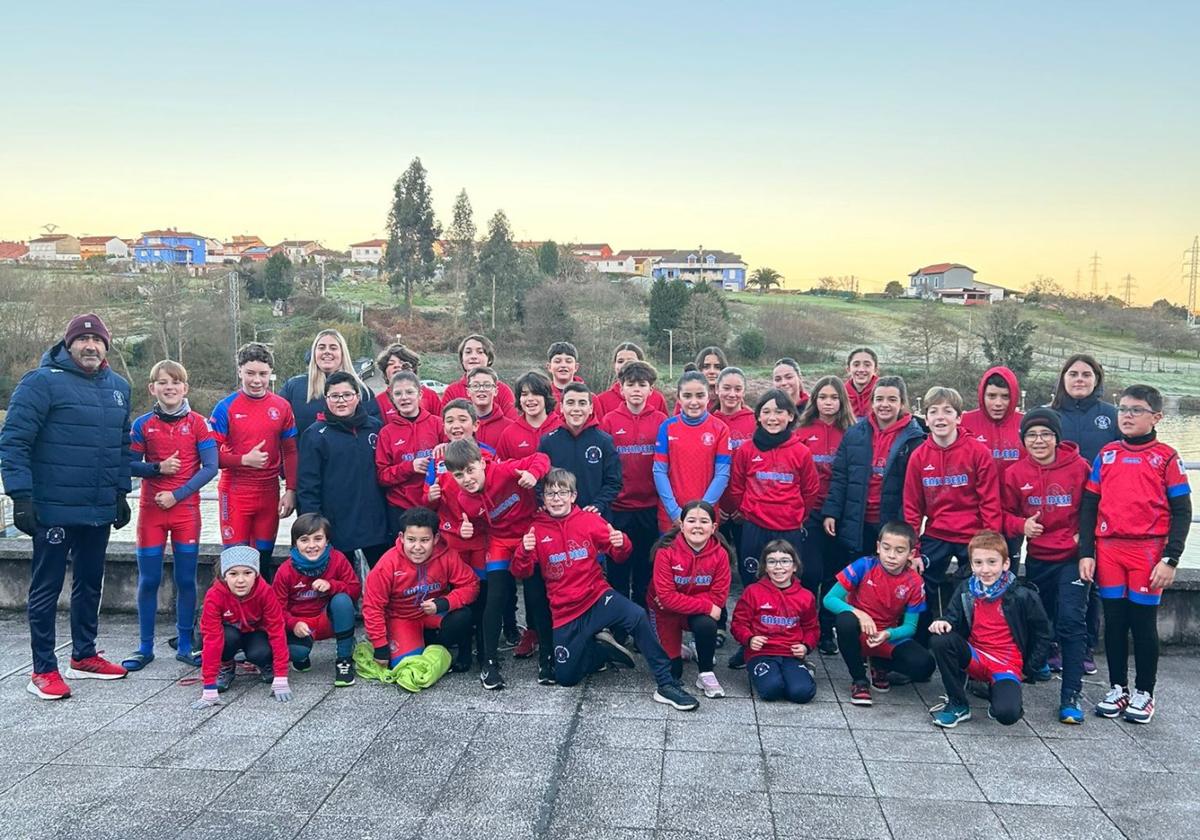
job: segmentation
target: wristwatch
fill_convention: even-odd
[[[1170,557],[1164,556],[1161,561],[1172,568],[1177,568],[1181,559],[1177,557]]]

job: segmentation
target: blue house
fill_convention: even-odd
[[[654,278],[681,279],[692,284],[705,283],[726,291],[744,291],[746,281],[746,264],[738,254],[716,250],[712,251],[698,249],[694,251],[674,251],[665,255],[654,264],[652,272]]]
[[[168,229],[144,232],[133,250],[135,263],[139,265],[206,265],[206,238],[190,232]]]

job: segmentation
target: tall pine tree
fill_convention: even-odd
[[[511,228],[504,210],[498,210],[489,222],[487,238],[480,250],[478,275],[479,281],[468,293],[468,310],[473,317],[482,321],[484,315],[490,314],[490,326],[494,331],[497,321],[497,299],[513,281],[517,272],[518,253],[513,243]],[[510,301],[504,300],[500,305],[506,309]]]
[[[436,262],[433,246],[440,233],[440,228],[434,216],[430,189],[426,179],[426,171],[419,158],[414,158],[410,165],[395,183],[393,201],[387,224],[388,244],[383,263],[390,287],[397,293],[403,290],[406,308],[411,319],[413,290],[415,285],[427,282],[434,274]]]

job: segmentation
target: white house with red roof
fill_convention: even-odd
[[[112,235],[101,235],[97,236],[84,236],[79,238],[81,259],[86,260],[92,257],[115,258],[128,258],[130,254],[129,247],[122,238]]]
[[[28,259],[34,261],[57,262],[76,262],[81,260],[79,239],[75,236],[64,234],[49,234],[34,239],[29,242],[29,248]]]
[[[387,239],[373,239],[351,244],[350,249],[351,261],[377,264],[381,262],[387,245]]]

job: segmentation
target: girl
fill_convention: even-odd
[[[734,610],[731,627],[734,636],[747,651],[747,668],[752,688],[763,701],[787,700],[794,703],[808,703],[815,695],[815,680],[803,661],[817,642],[819,633],[816,604],[813,594],[797,582],[803,567],[794,546],[783,540],[775,540],[765,546],[758,580],[744,590]]]
[[[289,559],[278,569],[272,587],[283,613],[291,662],[297,671],[307,671],[311,668],[310,655],[315,641],[334,638],[336,642],[334,685],[340,687],[352,685],[355,681],[352,653],[354,644],[355,602],[361,594],[361,584],[346,556],[329,543],[330,522],[318,514],[308,513],[297,517],[291,528],[292,546]]]
[[[377,482],[386,490],[389,541],[394,541],[399,532],[400,520],[406,510],[421,504],[430,460],[442,434],[442,424],[438,414],[430,414],[425,409],[419,381],[412,370],[399,370],[391,377],[389,390],[384,393],[392,407],[384,415],[386,419],[378,438],[375,457]]]
[[[516,381],[515,388],[520,413],[516,420],[501,433],[496,444],[496,455],[503,460],[524,457],[537,451],[541,438],[559,427],[562,423],[562,415],[555,411],[556,403],[550,382],[544,374],[531,370]]]
[[[772,370],[772,379],[774,387],[785,392],[793,402],[798,410],[803,410],[806,406],[810,396],[804,391],[802,375],[798,364],[793,358],[783,357],[776,362]]]
[[[693,633],[699,673],[695,685],[709,698],[725,697],[725,693],[713,671],[718,625],[723,615],[730,588],[730,563],[734,556],[734,550],[717,531],[716,511],[709,503],[697,499],[683,506],[681,525],[674,527],[657,542],[653,549],[653,572],[647,598],[651,622],[663,647],[671,661],[672,677],[681,680],[683,664],[682,637],[685,628]]]
[[[726,367],[719,375],[717,383],[717,410],[714,415],[727,425],[731,452],[735,452],[741,445],[752,437],[756,428],[755,412],[745,406],[746,378],[742,370],[736,367]],[[721,499],[720,508],[722,516],[721,533],[732,545],[740,546],[743,519],[727,488]]]
[[[472,334],[465,337],[460,343],[457,351],[461,367],[464,372],[462,379],[448,385],[442,395],[441,403],[443,407],[453,399],[468,398],[468,373],[476,368],[493,366],[495,358],[494,346],[488,337],[478,334]],[[498,381],[495,393],[495,401],[500,413],[506,415],[515,413],[515,400],[511,390],[503,381]]]
[[[599,422],[606,413],[624,404],[625,400],[621,389],[620,370],[628,361],[645,361],[645,354],[640,346],[632,342],[623,342],[615,348],[612,360],[614,379],[612,385],[607,391],[595,395],[593,402],[593,414]],[[653,411],[661,411],[665,416],[668,412],[665,399],[660,391],[652,387],[645,402],[645,407]]]
[[[419,377],[420,355],[403,344],[391,344],[376,357],[376,368],[382,373],[385,382],[391,383],[396,374],[402,371],[409,371]],[[426,386],[420,385],[420,404],[422,409],[435,417],[440,415],[441,399],[436,392]],[[376,397],[379,407],[381,420],[386,424],[390,416],[396,409],[387,391],[381,393]]]
[[[707,411],[708,387],[704,374],[694,371],[686,373],[680,378],[677,388],[677,405],[681,413],[663,422],[659,428],[655,446],[653,474],[659,501],[659,531],[665,532],[680,519],[681,509],[678,499],[690,500],[700,498],[713,505],[718,502],[728,483],[731,457],[727,426]]]
[[[828,493],[821,511],[825,533],[835,538],[856,557],[874,553],[880,523],[903,518],[903,485],[910,454],[926,437],[926,431],[911,414],[908,404],[907,386],[901,376],[884,376],[877,381],[872,398],[872,414],[856,422],[845,434],[835,457]]]
[[[851,409],[852,396],[841,380],[833,376],[826,376],[816,381],[812,397],[800,416],[796,436],[812,453],[819,480],[819,489],[806,525],[807,537],[802,547],[802,554],[805,566],[819,564],[822,571],[822,594],[832,588],[836,576],[849,561],[849,557],[838,541],[827,534],[822,525],[820,511],[828,495],[835,456],[844,434],[855,423],[855,416]],[[820,611],[821,628],[820,651],[823,655],[836,655],[838,650],[834,632],[834,615],[822,607]],[[860,350],[852,354],[851,359],[868,351]]]
[[[847,358],[846,369],[848,376],[844,383],[844,386],[850,401],[850,406],[855,416],[865,417],[870,411],[872,392],[878,380],[878,358],[876,352],[866,346],[852,349]]]
[[[709,400],[708,409],[713,412],[717,407],[717,386],[720,372],[728,366],[728,360],[724,351],[719,346],[710,346],[700,349],[695,358],[695,365],[697,370],[703,374],[709,389]]]
[[[317,415],[326,411],[325,394],[326,377],[335,372],[342,371],[352,376],[361,400],[370,416],[378,416],[379,406],[372,391],[360,380],[354,369],[348,345],[343,335],[337,329],[326,329],[319,332],[313,340],[308,356],[308,368],[306,373],[299,374],[288,379],[280,390],[279,395],[290,403],[295,420],[297,434],[302,436],[305,430],[317,420]]]

